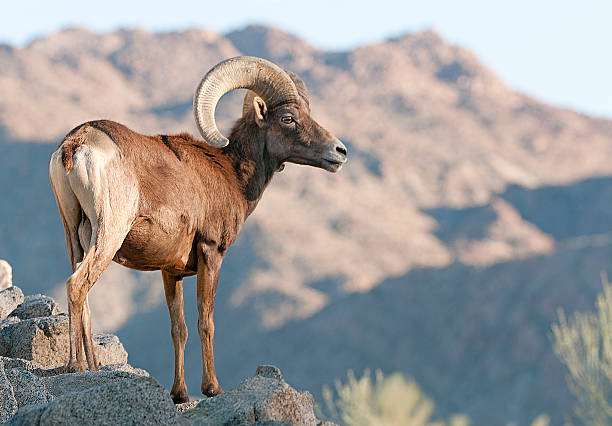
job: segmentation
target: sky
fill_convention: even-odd
[[[284,0],[218,1],[172,0],[167,2],[114,0],[92,3],[80,0],[27,1],[0,0],[3,4],[0,19],[0,42],[22,46],[33,39],[69,26],[79,26],[99,31],[138,27],[153,31],[167,31],[198,27],[223,33],[250,24],[264,24],[279,28],[303,38],[315,46],[327,50],[345,50],[361,44],[373,43],[409,32],[433,29],[449,42],[469,48],[509,86],[549,103],[612,119],[612,0],[555,0],[519,0],[509,1],[457,0],[401,1],[377,0],[365,2],[357,1]]]

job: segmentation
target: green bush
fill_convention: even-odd
[[[552,339],[554,351],[557,356],[569,369],[568,382],[569,388],[578,400],[574,411],[579,420],[587,425],[612,425],[612,288],[606,276],[602,274],[603,292],[598,295],[595,312],[575,313],[569,320],[560,308],[558,315],[558,323],[552,325]]]

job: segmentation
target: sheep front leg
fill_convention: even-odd
[[[215,371],[213,348],[214,330],[213,314],[214,310],[214,303],[222,257],[214,243],[202,243],[198,252],[197,284],[198,324],[198,330],[200,337],[202,350],[203,372],[201,390],[204,395],[211,397],[223,392],[216,378]]]
[[[175,404],[189,402],[188,394],[184,376],[184,354],[186,341],[188,336],[188,332],[184,317],[183,300],[183,282],[182,278],[171,274],[162,270],[162,276],[164,284],[165,295],[170,315],[171,325],[171,335],[174,347],[175,365],[174,382],[171,391],[171,396]]]

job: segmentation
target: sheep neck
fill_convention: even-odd
[[[253,211],[274,174],[280,166],[279,162],[271,157],[266,145],[266,132],[254,123],[242,118],[235,125],[229,137],[230,143],[224,150],[224,154],[228,155],[232,160],[233,167],[238,181],[241,185],[243,195],[247,203],[247,216]]]

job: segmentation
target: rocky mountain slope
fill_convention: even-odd
[[[276,177],[224,264],[216,307],[216,349],[219,379],[233,385],[260,361],[278,363],[294,383],[307,385],[314,393],[350,368],[377,367],[413,374],[444,410],[468,412],[477,424],[525,421],[546,410],[557,420],[569,409],[569,396],[563,384],[564,369],[554,360],[546,334],[558,304],[570,310],[589,307],[597,290],[599,272],[608,268],[612,205],[605,200],[612,186],[605,176],[612,174],[612,122],[545,105],[509,89],[469,51],[448,44],[432,31],[412,34],[343,52],[324,52],[286,33],[263,27],[249,27],[223,35],[201,30],[156,34],[133,29],[98,35],[82,29],[67,30],[37,40],[22,48],[0,45],[0,256],[14,264],[15,281],[31,292],[52,291],[60,295],[69,270],[60,223],[47,179],[47,161],[58,140],[76,124],[90,119],[111,118],[145,133],[195,131],[191,114],[191,94],[200,77],[220,59],[241,54],[263,56],[303,76],[311,91],[313,116],[349,145],[349,162],[340,174],[332,175],[306,167],[290,166]],[[114,265],[92,291],[94,325],[117,333],[139,364],[168,385],[172,366],[169,326],[158,274],[136,274]],[[199,350],[192,331],[187,358],[191,393],[198,393]],[[224,98],[217,114],[225,130],[240,111],[240,94]],[[195,331],[194,288],[185,286],[189,327]],[[536,392],[536,382],[549,392]]]

